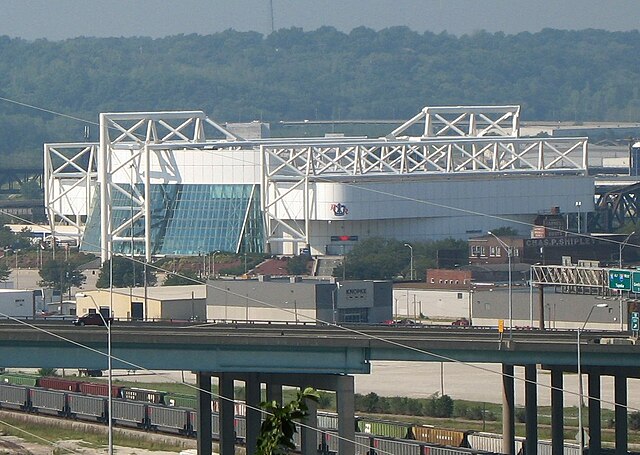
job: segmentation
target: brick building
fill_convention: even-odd
[[[471,270],[452,269],[454,270],[444,269],[427,269],[426,274],[426,288],[431,289],[462,289],[467,288],[471,285],[472,275]]]

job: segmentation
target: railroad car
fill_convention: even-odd
[[[412,431],[413,424],[409,423],[389,421],[385,420],[366,417],[358,417],[356,421],[356,431],[375,435],[401,439],[414,439]]]
[[[416,425],[412,427],[413,439],[419,441],[455,447],[469,447],[468,445],[467,438],[468,432],[459,430],[440,428],[424,425]]]
[[[55,377],[42,377],[37,380],[37,386],[49,389],[60,390],[75,392],[80,391],[80,386],[81,382]]]
[[[136,401],[146,402],[158,404],[163,404],[165,403],[164,399],[166,394],[166,392],[129,387],[121,387],[120,392],[121,398],[129,400]]]
[[[104,396],[108,396],[109,387],[107,383],[102,383],[80,382],[79,387],[79,391],[85,394],[91,395]],[[122,397],[121,393],[122,387],[112,385],[112,392],[111,394],[112,398],[118,398]]]

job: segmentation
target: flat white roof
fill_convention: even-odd
[[[185,286],[151,286],[147,287],[147,298],[155,300],[182,300],[194,298],[195,299],[206,299],[206,285],[187,285]],[[137,298],[144,298],[145,294],[144,286],[135,288],[113,288],[114,294],[136,297]],[[107,294],[111,291],[108,289],[98,289],[100,290],[83,291],[80,293],[89,295],[96,293]]]

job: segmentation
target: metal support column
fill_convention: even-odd
[[[515,455],[515,418],[514,395],[514,365],[502,364],[502,376],[503,388],[502,392],[503,410],[503,449],[502,453],[509,455]]]
[[[236,438],[234,426],[234,383],[233,376],[227,373],[222,373],[218,375],[219,393],[219,426],[220,430],[219,449],[220,455],[235,455],[235,440]]]
[[[301,441],[302,455],[317,455],[318,451],[318,436],[317,429],[318,425],[317,420],[317,403],[311,400],[304,400],[308,408],[308,415],[301,421],[305,426],[301,428]],[[300,390],[304,390],[303,386]]]
[[[563,371],[559,368],[551,368],[551,425],[552,447],[552,455],[563,455],[564,451],[564,436],[563,409],[564,405],[563,392]]]
[[[246,455],[253,455],[256,451],[258,438],[260,431],[261,422],[260,401],[260,383],[257,373],[249,373],[245,383],[246,401],[247,405],[246,410]]]
[[[539,318],[539,326],[540,330],[545,328],[544,303],[544,285],[540,284],[538,286],[538,296]]]
[[[351,441],[355,441],[355,427],[354,423],[355,419],[354,376],[342,375],[336,378],[336,391],[338,422],[338,433],[340,438],[338,446],[338,453],[341,455],[355,455],[355,444]]]
[[[627,409],[627,376],[623,374],[615,374],[614,379],[615,423],[615,454],[627,454],[628,448],[628,432]]]
[[[590,372],[588,376],[588,393],[589,397],[588,401],[589,417],[588,415],[589,433],[589,455],[599,455],[602,449],[601,426],[601,404],[600,400],[601,396],[601,380],[599,372]]]
[[[536,364],[527,364],[525,367],[525,399],[526,429],[526,442],[525,453],[528,455],[537,455],[537,447],[538,435],[537,428],[538,424],[537,419],[537,368]]]
[[[197,450],[199,455],[212,455],[212,434],[211,430],[212,426],[211,403],[211,373],[197,372],[196,377],[198,392],[197,412],[198,416],[198,427],[196,428],[197,436]]]

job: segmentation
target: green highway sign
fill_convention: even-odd
[[[612,289],[626,291],[631,291],[631,280],[632,272],[629,270],[617,270],[613,269],[608,271],[608,275],[609,289]]]
[[[632,274],[632,292],[636,293],[640,293],[640,271],[634,271]]]

